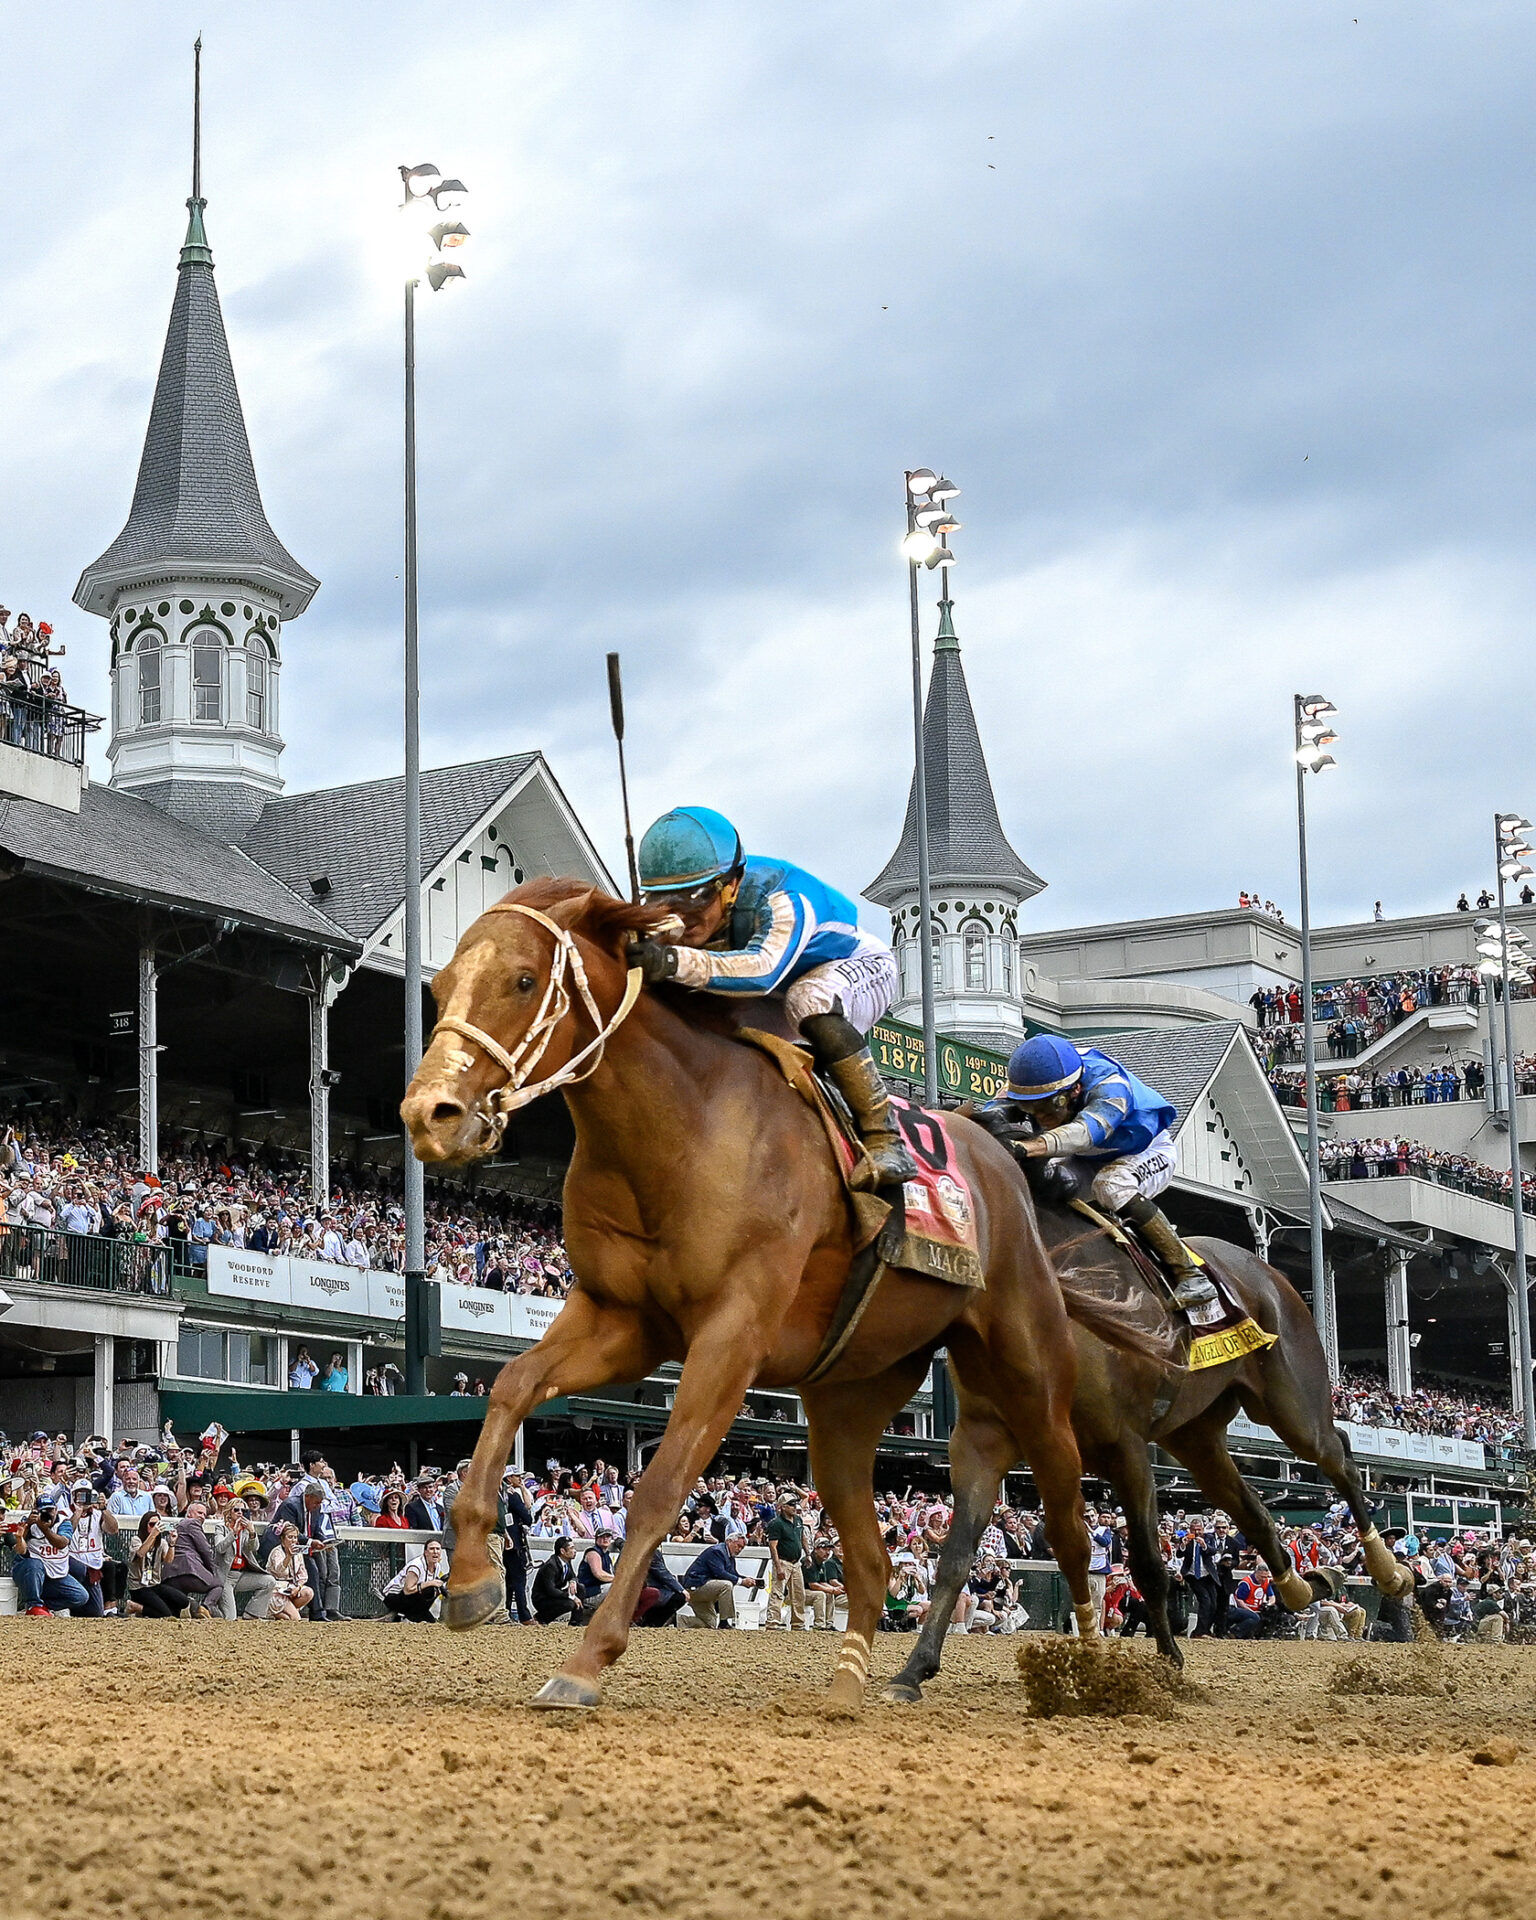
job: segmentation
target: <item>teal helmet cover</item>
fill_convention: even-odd
[[[676,808],[661,816],[644,834],[638,851],[638,869],[642,892],[647,896],[680,892],[728,877],[740,867],[744,857],[739,834],[726,818],[710,808],[692,806]]]

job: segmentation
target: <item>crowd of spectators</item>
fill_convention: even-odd
[[[1318,1103],[1320,1111],[1346,1113],[1483,1099],[1486,1084],[1483,1064],[1475,1059],[1462,1062],[1448,1061],[1444,1065],[1383,1070],[1352,1070],[1346,1074],[1320,1073],[1318,1077]],[[1305,1106],[1305,1070],[1271,1065],[1267,1072],[1279,1103],[1291,1106]],[[1516,1056],[1516,1088],[1521,1094],[1536,1093],[1536,1062],[1527,1056]]]
[[[1283,910],[1270,899],[1262,899],[1256,892],[1241,890],[1238,897],[1238,905],[1241,910],[1261,913],[1283,924],[1284,916]]]
[[[1399,1137],[1352,1139],[1321,1139],[1319,1143],[1319,1163],[1324,1182],[1395,1177],[1416,1177],[1508,1207],[1513,1183],[1510,1168],[1493,1168],[1462,1153],[1434,1150],[1421,1142]],[[1524,1212],[1536,1214],[1536,1177],[1525,1175],[1522,1182]]]
[[[62,1435],[0,1445],[0,1537],[10,1541],[19,1604],[26,1612],[324,1622],[340,1619],[339,1531],[350,1526],[424,1534],[380,1592],[387,1620],[427,1623],[437,1615],[455,1545],[452,1515],[466,1461],[449,1471],[363,1473],[347,1484],[313,1447],[296,1463],[242,1465],[216,1429],[197,1447],[179,1447],[168,1427],[155,1446],[94,1439],[75,1449]],[[840,1543],[811,1486],[723,1472],[698,1480],[665,1544],[648,1565],[635,1623],[721,1629],[738,1624],[737,1590],[768,1588],[765,1630],[837,1630],[845,1591]],[[1157,1543],[1169,1577],[1172,1624],[1192,1636],[1343,1638],[1363,1633],[1366,1614],[1348,1595],[1344,1579],[1364,1571],[1358,1532],[1341,1501],[1318,1523],[1279,1530],[1297,1571],[1322,1575],[1315,1604],[1296,1614],[1278,1605],[1268,1571],[1226,1514],[1165,1513]],[[509,1622],[583,1624],[599,1605],[624,1546],[635,1476],[601,1460],[569,1469],[549,1458],[541,1471],[507,1472],[491,1544],[505,1574]],[[1514,1628],[1536,1632],[1536,1549],[1523,1536],[1501,1541],[1471,1531],[1420,1538],[1397,1528],[1384,1536],[1416,1574],[1419,1602],[1435,1629],[1450,1638],[1498,1639]],[[1052,1558],[1040,1513],[999,1502],[984,1533],[950,1631],[971,1634],[1014,1634],[1031,1619],[1020,1599],[1020,1563]],[[877,1495],[876,1512],[891,1565],[881,1628],[913,1631],[927,1613],[953,1511],[951,1497],[908,1490]],[[1500,1414],[1434,1388],[1395,1399],[1372,1376],[1352,1372],[1339,1390],[1339,1414],[1496,1437]],[[1106,1632],[1151,1632],[1146,1603],[1131,1574],[1124,1511],[1090,1508],[1091,1582]],[[1406,1612],[1383,1607],[1381,1637],[1408,1637]]]
[[[0,605],[0,742],[59,758],[68,726],[68,698],[55,659],[67,651],[62,645],[53,645],[53,628],[46,622],[34,623],[28,613],[17,614],[12,628],[10,610]]]
[[[0,1234],[8,1224],[106,1236],[166,1251],[185,1271],[205,1265],[210,1244],[383,1271],[403,1271],[404,1223],[398,1179],[381,1174],[339,1173],[325,1204],[315,1205],[303,1163],[282,1154],[227,1153],[219,1146],[164,1141],[158,1175],[142,1169],[124,1133],[106,1128],[81,1129],[19,1118],[0,1127]],[[433,1182],[426,1207],[428,1278],[518,1293],[563,1297],[571,1277],[559,1231],[559,1207],[486,1190],[472,1193]]]
[[[1523,1446],[1523,1422],[1506,1401],[1496,1402],[1484,1392],[1475,1399],[1453,1387],[1419,1382],[1409,1395],[1392,1394],[1382,1374],[1363,1367],[1344,1368],[1339,1385],[1334,1388],[1334,1417],[1356,1424],[1391,1427],[1411,1432],[1463,1439],[1495,1448]]]

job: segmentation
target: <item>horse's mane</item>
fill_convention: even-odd
[[[654,904],[625,902],[589,884],[571,878],[537,878],[518,887],[505,897],[547,913],[574,932],[582,934],[608,951],[618,954],[627,935],[654,930],[665,916],[664,910]],[[558,912],[564,906],[575,911]]]

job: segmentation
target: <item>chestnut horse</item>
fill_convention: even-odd
[[[664,1436],[638,1484],[613,1581],[577,1649],[534,1699],[542,1707],[594,1707],[603,1671],[623,1652],[649,1562],[754,1386],[802,1388],[813,1480],[841,1539],[850,1617],[830,1687],[835,1704],[859,1703],[890,1573],[871,1494],[878,1436],[921,1383],[936,1347],[945,1344],[965,1389],[987,1403],[1013,1457],[1027,1459],[1040,1492],[1049,1537],[1087,1631],[1092,1621],[1080,1461],[1069,1418],[1077,1361],[1064,1296],[1036,1229],[1028,1193],[1007,1150],[968,1120],[952,1121],[952,1142],[976,1204],[985,1291],[888,1270],[834,1367],[806,1385],[853,1258],[848,1203],[819,1120],[762,1052],[733,1038],[733,1009],[672,987],[642,993],[622,954],[628,935],[655,927],[659,915],[572,881],[525,883],[473,923],[433,985],[440,1019],[401,1108],[415,1154],[427,1164],[483,1158],[499,1142],[507,1113],[545,1091],[564,1091],[577,1138],[564,1189],[564,1236],[576,1283],[541,1341],[501,1369],[453,1516],[457,1540],[444,1608],[450,1627],[477,1626],[504,1606],[503,1585],[485,1547],[508,1454],[521,1422],[550,1398],[643,1379],[665,1360],[683,1368]],[[759,999],[740,1011],[761,1028],[784,1020],[777,1003]],[[1096,1303],[1079,1299],[1072,1311],[1093,1317]]]
[[[1311,1313],[1285,1276],[1248,1251],[1217,1239],[1191,1241],[1260,1327],[1279,1336],[1274,1346],[1196,1373],[1173,1371],[1075,1328],[1080,1357],[1071,1419],[1085,1466],[1112,1485],[1127,1517],[1129,1566],[1162,1653],[1183,1664],[1168,1618],[1169,1577],[1157,1542],[1158,1511],[1150,1448],[1155,1443],[1179,1459],[1210,1504],[1223,1509],[1271,1569],[1280,1601],[1295,1611],[1306,1607],[1326,1589],[1299,1576],[1268,1509],[1242,1477],[1227,1447],[1226,1428],[1239,1408],[1274,1431],[1294,1455],[1319,1467],[1346,1500],[1360,1533],[1367,1568],[1382,1594],[1400,1596],[1413,1590],[1413,1577],[1380,1539],[1347,1439],[1336,1427],[1326,1361]],[[993,1410],[958,1381],[959,1416],[950,1447],[955,1499],[953,1524],[942,1551],[933,1600],[911,1658],[884,1691],[892,1701],[916,1702],[923,1682],[938,1672],[945,1631],[969,1572],[1003,1475],[1013,1464]],[[1083,1217],[1044,1200],[1035,1214],[1041,1237],[1064,1276],[1084,1257],[1123,1294],[1142,1291],[1129,1257],[1105,1241],[1085,1241]]]

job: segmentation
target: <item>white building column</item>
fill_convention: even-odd
[[[105,1438],[110,1444],[116,1439],[114,1417],[115,1335],[98,1333],[94,1337],[92,1411],[92,1433]]]
[[[311,1183],[312,1197],[317,1207],[323,1208],[329,1199],[330,1139],[329,1115],[330,1077],[328,1053],[328,1020],[329,1006],[328,983],[323,978],[320,989],[308,996],[309,1026],[309,1098],[311,1145]]]
[[[1341,1377],[1337,1316],[1335,1276],[1332,1262],[1325,1257],[1322,1270],[1322,1294],[1312,1302],[1313,1316],[1325,1356],[1330,1384],[1337,1387]]]
[[[1506,1299],[1506,1314],[1507,1332],[1506,1349],[1509,1363],[1511,1403],[1514,1415],[1522,1415],[1524,1410],[1524,1384],[1520,1375],[1520,1352],[1516,1306],[1515,1288],[1512,1260],[1508,1266],[1500,1265],[1496,1268],[1504,1284]]]
[[[158,1174],[158,1052],[157,1027],[157,952],[152,942],[140,947],[139,958],[138,1006],[139,1079],[138,1098],[139,1159],[142,1169]]]
[[[1412,1354],[1407,1277],[1408,1254],[1401,1250],[1389,1258],[1386,1276],[1385,1295],[1387,1330],[1387,1366],[1389,1390],[1394,1394],[1406,1396],[1412,1392]]]

